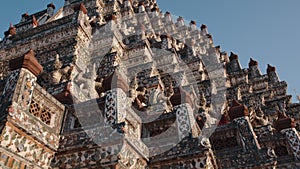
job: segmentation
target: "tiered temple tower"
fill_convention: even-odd
[[[300,104],[291,102],[291,96],[286,94],[287,84],[279,79],[275,67],[268,65],[266,75],[260,72],[257,61],[250,59],[249,68],[241,68],[237,54],[231,53],[229,56],[213,43],[212,36],[204,24],[198,29],[195,21],[186,24],[182,17],[174,19],[169,12],[162,13],[155,0],[65,0],[64,6],[57,10],[54,4],[48,4],[46,9],[33,14],[23,14],[19,23],[10,26],[0,44],[0,131],[0,167],[24,169],[39,168],[70,168],[106,168],[130,169],[151,168],[156,169],[167,168],[300,168],[300,155],[299,118]]]

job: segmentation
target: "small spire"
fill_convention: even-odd
[[[233,53],[232,51],[230,54],[229,60],[230,58],[230,61],[237,60],[238,60],[238,55]]]
[[[12,25],[14,24],[10,23],[10,26],[8,30],[10,36],[11,35],[15,35],[16,33],[16,28]]]
[[[26,13],[22,14],[22,17],[28,17],[29,15],[27,11]]]
[[[50,17],[53,16],[55,8],[55,5],[52,3],[51,3],[47,5],[47,13]]]
[[[47,5],[47,8],[51,8],[50,7],[54,9],[55,9],[55,5],[52,3],[51,3]]]
[[[249,67],[256,66],[258,66],[258,62],[254,60],[251,58],[250,57]]]
[[[201,30],[202,34],[207,35],[209,34],[207,27],[205,24],[202,24],[200,28],[201,28]],[[213,38],[211,37],[207,37],[211,39]],[[211,36],[211,35],[210,34],[210,36]]]
[[[267,70],[267,74],[269,74],[271,72],[275,72],[276,71],[276,67],[272,66],[269,64],[268,65]]]
[[[177,18],[177,20],[176,25],[180,27],[185,25],[184,20],[184,18],[180,16]]]
[[[202,32],[204,29],[207,29],[207,26],[204,24],[202,24],[200,28],[201,28]]]
[[[166,17],[164,18],[168,21],[172,21],[172,17],[170,12],[167,11],[164,16]]]
[[[180,21],[184,21],[183,17],[179,16],[177,19],[178,23]]]
[[[191,20],[190,25],[191,30],[193,31],[197,29],[196,24],[197,23],[193,20]]]
[[[193,20],[191,20],[190,24],[192,25],[196,25],[196,22]]]
[[[276,72],[276,67],[272,66],[269,64],[268,65],[267,70],[267,74],[269,78],[269,81],[274,83],[279,82],[279,78]]]

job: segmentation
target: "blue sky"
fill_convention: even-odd
[[[174,15],[183,16],[186,21],[195,20],[199,26],[202,24],[206,24],[210,33],[213,35],[215,45],[221,45],[221,49],[229,53],[232,51],[238,54],[243,67],[247,67],[250,57],[258,61],[262,72],[265,73],[266,69],[268,63],[277,67],[277,71],[281,80],[287,81],[289,86],[289,93],[295,96],[295,90],[300,96],[300,80],[298,75],[300,60],[298,48],[300,48],[300,9],[300,0],[253,0],[249,1],[243,0],[225,0],[227,1],[213,0],[157,0],[162,11],[169,11]],[[32,0],[28,1],[10,0],[0,5],[0,32],[2,37],[5,30],[7,30],[10,22],[15,24],[21,19],[21,15],[26,12],[30,14],[46,8],[47,3],[53,2],[58,7],[63,6],[64,0]]]

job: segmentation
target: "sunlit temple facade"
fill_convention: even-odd
[[[33,14],[23,14],[19,23],[11,24],[0,43],[0,168],[29,169],[129,169],[149,169],[240,168],[300,168],[299,103],[292,103],[292,96],[287,93],[287,83],[279,79],[274,66],[267,65],[266,74],[262,74],[258,66],[258,61],[250,59],[248,68],[242,68],[237,54],[222,52],[220,46],[214,45],[212,36],[205,25],[199,25],[194,21],[186,22],[183,17],[174,17],[168,12],[161,11],[155,0],[65,0],[64,6],[58,9],[52,4],[48,4],[46,9]]]

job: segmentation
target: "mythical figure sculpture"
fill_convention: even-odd
[[[167,112],[171,112],[173,107],[171,102],[170,99],[174,92],[172,85],[170,86],[165,88],[165,90],[164,90],[160,87],[159,87],[150,93],[149,98],[149,105],[156,105],[158,104],[163,106],[163,109]]]
[[[252,114],[251,122],[253,127],[258,127],[267,125],[268,123],[269,122],[267,117],[266,117],[260,107],[257,111],[253,111],[253,116]]]
[[[84,95],[89,97],[92,99],[98,98],[99,96],[96,90],[96,88],[101,88],[102,86],[103,79],[98,82],[96,82],[97,75],[96,72],[96,66],[94,63],[93,66],[92,70],[89,70],[88,68],[84,71],[79,72],[75,79],[74,79],[77,84],[78,85],[80,90],[82,91]]]
[[[53,64],[53,70],[51,71],[45,71],[40,75],[41,81],[46,82],[45,84],[49,83],[53,85],[59,84],[60,83],[65,82],[71,79],[72,69],[73,71],[73,66],[71,63],[70,65],[63,68],[62,69],[63,65],[61,62],[59,58],[60,58],[59,54],[57,54],[55,60]]]
[[[145,109],[147,106],[147,102],[148,98],[147,100],[146,95],[147,89],[144,87],[138,87],[136,90],[136,96],[134,102],[138,109],[142,110],[146,110]]]

